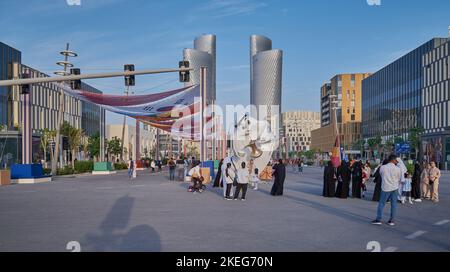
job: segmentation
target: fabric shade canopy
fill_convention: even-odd
[[[143,123],[165,131],[170,133],[175,137],[196,140],[200,140],[200,85],[195,85],[175,90],[160,93],[144,95],[113,95],[94,93],[82,90],[73,90],[68,86],[64,84],[58,84],[58,87],[62,88],[64,92],[83,101],[93,103],[111,112],[135,118]],[[213,118],[207,118],[208,123]]]

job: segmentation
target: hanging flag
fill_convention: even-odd
[[[200,85],[195,85],[171,91],[156,94],[127,96],[123,95],[111,95],[95,93],[81,90],[73,90],[68,86],[64,84],[58,84],[58,87],[62,88],[67,94],[86,102],[94,103],[111,112],[135,118],[143,123],[170,133],[175,138],[184,138],[191,139],[196,141],[200,140],[200,113],[199,115],[200,105],[199,101],[195,98],[200,96]],[[205,123],[211,122],[212,117],[206,117]],[[211,135],[205,135],[206,139],[211,138]]]
[[[339,133],[336,137],[335,142],[335,144],[332,150],[331,160],[333,167],[337,168],[338,167],[341,165],[341,153],[340,140],[340,136]]]

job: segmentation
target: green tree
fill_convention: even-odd
[[[53,161],[53,154],[50,142],[54,140],[56,136],[56,131],[51,131],[47,128],[41,131],[41,133],[40,146],[43,152],[43,159],[46,164],[47,160],[47,151],[50,151],[51,161]]]
[[[88,147],[90,155],[95,158],[98,158],[100,154],[100,135],[101,134],[97,133],[93,135],[91,135],[88,139]]]
[[[389,154],[393,153],[393,146],[395,145],[394,141],[390,140],[388,140],[384,143],[383,147],[383,151],[386,155],[386,153]]]
[[[84,136],[84,133],[82,129],[72,128],[68,139],[69,146],[72,152],[72,166],[75,167],[75,159],[81,145],[82,145],[82,141]]]
[[[117,137],[114,137],[114,138],[107,142],[107,150],[108,154],[113,155],[116,157],[118,157],[122,154],[121,141],[122,140]]]
[[[362,154],[364,150],[364,146],[365,142],[363,139],[359,139],[357,140],[353,143],[352,144],[352,149],[356,151],[361,151],[361,155]]]
[[[408,141],[415,152],[415,157],[417,160],[419,152],[421,143],[421,136],[424,132],[424,130],[422,127],[418,127],[410,130]]]
[[[67,136],[69,148],[71,150],[72,156],[71,164],[73,168],[75,163],[75,158],[78,152],[77,152],[82,144],[84,134],[83,130],[75,128],[65,121],[61,127],[60,130],[61,135]]]
[[[2,124],[0,124],[0,132],[4,130],[5,126]]]

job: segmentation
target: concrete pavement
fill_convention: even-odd
[[[290,172],[286,181],[285,196],[276,198],[269,195],[271,184],[262,184],[259,191],[249,191],[247,201],[224,201],[221,189],[208,188],[206,193],[194,195],[187,192],[187,184],[169,181],[163,175],[140,172],[137,180],[130,182],[124,173],[108,176],[83,176],[75,178],[58,180],[51,183],[30,185],[16,185],[0,188],[0,251],[68,251],[65,246],[72,241],[79,243],[82,251],[192,251],[196,252],[283,251],[367,251],[368,244],[380,245],[380,251],[450,251],[450,175],[446,172],[441,182],[441,201],[438,205],[430,202],[399,207],[397,227],[369,225],[375,216],[376,204],[368,200],[322,199],[322,168],[307,168],[303,175]],[[372,184],[367,198],[371,198]]]

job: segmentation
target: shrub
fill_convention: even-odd
[[[114,165],[114,169],[117,170],[124,170],[128,169],[128,165],[125,163],[115,163]]]
[[[70,175],[74,174],[74,171],[72,167],[70,166],[66,166],[62,169],[58,169],[57,174],[60,175]]]
[[[94,168],[94,164],[93,161],[76,161],[75,164],[75,173],[83,173],[92,172]]]
[[[43,174],[46,175],[50,175],[51,173],[51,169],[47,168],[44,168],[43,170]]]

